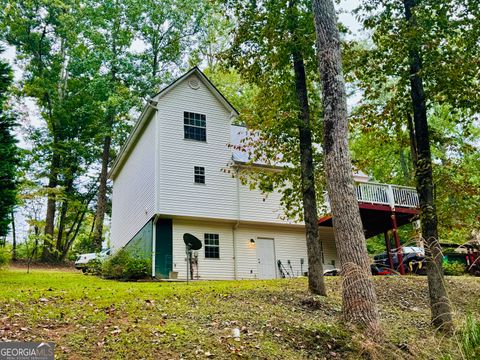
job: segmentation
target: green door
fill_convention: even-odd
[[[156,224],[155,263],[155,276],[158,278],[169,278],[169,272],[172,271],[173,261],[173,240],[172,219],[159,219]]]

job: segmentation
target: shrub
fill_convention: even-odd
[[[124,249],[122,249],[103,262],[101,273],[103,277],[110,279],[127,280],[135,280],[147,278],[151,276],[151,262],[150,260],[129,252]]]
[[[11,253],[9,248],[5,246],[1,247],[0,248],[0,268],[4,267],[8,265],[11,259]]]
[[[465,273],[465,266],[462,264],[458,262],[454,262],[448,263],[450,262],[444,262],[443,266],[444,270],[444,274],[447,275],[457,276],[461,275]]]
[[[94,260],[90,260],[85,267],[85,271],[83,272],[95,275],[102,275],[103,263],[100,259],[92,259]]]

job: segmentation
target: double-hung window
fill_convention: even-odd
[[[204,167],[194,166],[194,183],[199,184],[205,184],[205,169]]]
[[[204,236],[204,240],[205,258],[219,259],[219,235],[217,234],[213,234],[205,233]]]
[[[195,140],[199,141],[206,142],[206,115],[202,114],[195,113],[189,112],[184,112],[184,138],[187,139]]]

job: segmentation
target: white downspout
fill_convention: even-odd
[[[233,261],[234,279],[236,280],[238,279],[237,270],[237,266],[236,245],[236,230],[238,229],[240,222],[240,183],[238,175],[238,167],[236,170],[236,194],[237,216],[237,220],[235,224],[232,229],[233,251]]]
[[[155,144],[154,167],[154,173],[155,179],[154,183],[155,209],[155,215],[153,220],[152,243],[152,277],[156,276],[155,270],[156,266],[156,224],[159,218],[159,211],[160,213],[159,204],[159,164],[160,160],[159,143],[159,133],[160,127],[158,117],[158,111],[156,111],[153,119],[155,122]],[[151,99],[146,103],[155,110],[160,110],[156,106],[152,104]]]

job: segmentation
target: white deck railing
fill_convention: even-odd
[[[399,207],[415,208],[419,206],[419,201],[417,192],[415,188],[411,187],[395,185],[367,182],[356,183],[356,195],[359,202],[384,205],[388,205],[392,208]],[[327,194],[325,197],[327,208],[327,212],[330,212],[330,206]]]
[[[395,206],[413,208],[418,207],[419,203],[418,196],[416,189],[412,187],[366,182],[364,183],[356,183],[356,194],[359,202],[388,205],[395,208]]]

